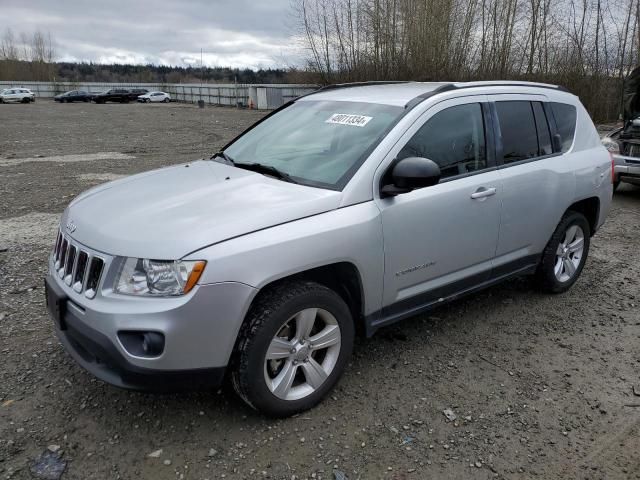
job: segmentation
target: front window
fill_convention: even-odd
[[[372,150],[398,120],[403,111],[402,107],[368,103],[332,101],[300,101],[278,112],[243,135],[224,151],[236,163],[250,164],[255,163],[275,168],[283,172],[299,183],[320,187],[341,190],[357,170]]]
[[[439,165],[441,173],[441,178],[445,178],[473,173],[487,168],[487,162],[484,120],[480,103],[472,103],[450,107],[437,113],[427,121],[400,151],[398,158],[415,157],[428,158]]]

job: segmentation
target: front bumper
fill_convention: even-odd
[[[256,290],[244,284],[233,282],[197,286],[186,296],[166,298],[140,298],[114,294],[103,289],[93,300],[77,294],[56,276],[49,274],[45,281],[64,306],[60,315],[61,321],[56,323],[56,334],[65,348],[80,365],[103,381],[124,388],[140,390],[173,390],[179,388],[215,387],[221,382],[235,343],[238,331]],[[160,356],[144,357],[133,353],[121,342],[122,334],[128,332],[157,332],[165,337],[164,348]]]
[[[615,154],[613,155],[614,163],[614,181],[625,181],[631,183],[640,183],[640,158]]]

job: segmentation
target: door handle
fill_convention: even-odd
[[[496,188],[494,187],[489,188],[483,187],[478,188],[475,192],[471,194],[471,199],[480,199],[488,197],[496,194]]]

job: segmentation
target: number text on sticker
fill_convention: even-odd
[[[326,120],[326,123],[345,125],[360,127],[364,127],[373,117],[353,114],[348,114],[336,113]]]

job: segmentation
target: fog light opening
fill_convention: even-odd
[[[119,331],[118,336],[123,347],[129,354],[134,356],[151,358],[159,356],[164,352],[165,338],[163,334],[158,332],[140,331]]]
[[[155,332],[148,332],[143,334],[142,348],[144,353],[149,356],[157,356],[161,354],[164,348],[164,337],[162,334]]]

